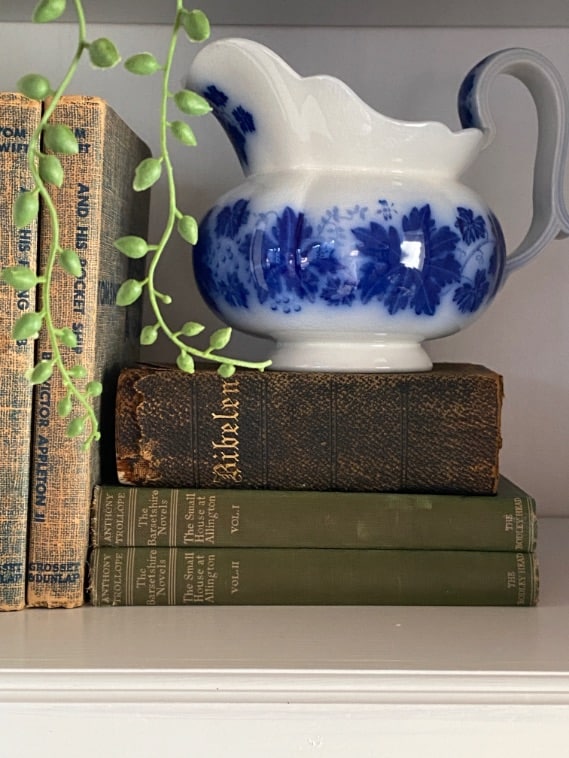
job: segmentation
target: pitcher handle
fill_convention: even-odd
[[[564,176],[569,136],[569,104],[566,88],[558,71],[548,59],[535,51],[522,48],[510,48],[490,55],[475,66],[466,76],[459,91],[458,102],[459,115],[463,128],[474,127],[484,131],[483,147],[487,146],[495,136],[495,125],[490,112],[489,101],[490,86],[499,74],[508,74],[520,80],[528,89],[536,105],[538,121],[538,139],[533,175],[533,216],[528,232],[516,250],[508,256],[505,269],[506,276],[533,258],[551,241],[569,236],[569,214],[564,197]]]

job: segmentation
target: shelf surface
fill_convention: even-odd
[[[21,698],[50,698],[91,701],[104,696],[142,700],[160,697],[186,700],[248,702],[287,698],[287,702],[336,702],[344,699],[369,702],[490,702],[523,702],[529,694],[538,703],[569,704],[569,519],[540,519],[541,600],[538,608],[398,607],[240,607],[84,608],[73,610],[30,610],[0,616],[0,702],[18,691]]]
[[[373,3],[368,0],[338,0],[334,3],[317,0],[302,2],[298,0],[273,0],[269,2],[258,0],[242,0],[238,3],[232,3],[227,0],[206,0],[200,5],[214,25],[224,25],[376,26],[451,27],[459,26],[470,27],[530,27],[569,26],[569,4],[564,0],[542,0],[538,3],[518,0],[480,0],[476,4],[462,0],[452,3],[441,0],[400,0],[396,3]],[[154,24],[162,24],[170,18],[168,5],[154,0],[139,0],[135,5],[129,0],[86,0],[86,15],[91,22]],[[29,20],[34,3],[23,3],[18,0],[3,0],[0,21],[20,21]],[[62,19],[72,18],[69,11]],[[136,10],[133,18],[133,6]]]

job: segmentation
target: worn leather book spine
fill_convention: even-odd
[[[117,485],[97,485],[94,490],[91,524],[91,546],[197,547],[270,547],[419,549],[533,551],[536,546],[537,525],[535,500],[502,476],[495,496],[432,495],[415,493],[324,492],[263,490],[142,488]]]
[[[90,562],[90,601],[96,606],[147,605],[471,605],[530,606],[537,604],[538,592],[537,560],[534,553],[485,551],[299,549],[295,548],[204,548],[102,547],[93,549]]]
[[[103,381],[104,393],[95,405],[103,438],[100,444],[93,444],[88,454],[82,448],[84,439],[67,437],[66,428],[70,419],[58,417],[57,406],[66,393],[58,374],[36,388],[34,403],[34,423],[27,587],[28,606],[74,607],[84,603],[86,554],[88,545],[90,503],[93,484],[101,480],[116,481],[112,443],[114,432],[114,399],[119,368],[137,358],[140,311],[135,307],[126,309],[116,305],[116,293],[124,279],[140,276],[140,265],[119,254],[112,244],[116,238],[128,234],[146,236],[148,215],[148,193],[136,193],[131,189],[135,166],[149,154],[146,145],[104,101],[96,97],[68,96],[58,105],[52,121],[66,124],[73,130],[79,142],[79,154],[61,157],[65,173],[64,186],[51,194],[60,216],[61,247],[74,249],[80,257],[83,271],[80,277],[72,277],[58,267],[53,279],[51,305],[56,325],[71,327],[77,336],[77,348],[63,348],[67,367],[81,363],[87,370],[87,380]],[[40,251],[40,269],[44,268],[50,241],[50,229],[43,213],[41,218]],[[37,360],[50,357],[46,335],[42,332],[37,342]]]
[[[34,360],[34,340],[13,340],[11,333],[14,324],[20,316],[35,308],[35,290],[19,291],[5,284],[0,284],[0,430],[1,434],[0,451],[0,611],[19,610],[25,606],[25,581],[32,401],[32,389],[24,373],[32,368]],[[27,266],[35,270],[37,258],[37,221],[19,230],[13,223],[12,210],[15,198],[20,191],[30,189],[33,181],[28,166],[28,149],[29,141],[41,118],[41,104],[19,94],[3,92],[0,97],[0,267]]]
[[[229,379],[222,379],[213,370],[201,369],[191,375],[171,367],[143,366],[129,368],[118,377],[116,434],[117,467],[120,483],[142,486],[171,487],[367,491],[403,491],[478,494],[494,494],[498,483],[501,439],[502,376],[484,367],[470,364],[437,364],[431,372],[386,374],[336,373],[240,370]]]

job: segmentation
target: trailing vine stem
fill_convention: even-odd
[[[143,344],[149,345],[156,341],[159,329],[179,351],[177,366],[188,373],[194,372],[194,357],[214,361],[219,364],[218,373],[225,377],[231,376],[237,366],[264,370],[271,361],[257,363],[228,357],[213,352],[226,347],[232,333],[229,327],[217,330],[210,337],[209,347],[203,350],[187,344],[180,338],[197,336],[205,327],[195,322],[188,322],[178,331],[174,331],[169,325],[162,312],[161,304],[170,304],[172,298],[159,292],[155,286],[155,275],[166,246],[173,234],[177,221],[179,233],[186,242],[194,245],[197,240],[197,223],[192,216],[185,215],[178,209],[174,170],[168,146],[168,137],[171,132],[186,145],[196,145],[192,129],[182,121],[171,122],[168,118],[169,103],[173,98],[179,109],[188,116],[200,116],[212,110],[209,104],[196,93],[186,90],[173,94],[170,90],[171,72],[180,33],[183,29],[191,41],[200,42],[209,36],[209,22],[201,11],[188,12],[184,7],[183,0],[176,0],[176,13],[169,45],[164,62],[161,66],[151,54],[145,53],[133,56],[125,62],[126,69],[135,74],[148,75],[162,70],[162,92],[159,113],[160,156],[147,162],[149,169],[149,180],[142,179],[140,188],[146,188],[158,180],[163,166],[168,190],[168,213],[162,234],[156,245],[146,245],[146,251],[152,254],[145,279],[141,282],[127,281],[118,298],[128,304],[141,295],[142,288],[147,287],[150,306],[157,322],[143,329],[141,340]],[[128,256],[128,240],[124,246],[119,239],[117,247]]]
[[[43,114],[30,139],[28,162],[34,185],[31,189],[20,193],[14,204],[13,216],[17,228],[27,226],[38,216],[41,200],[49,221],[51,235],[45,270],[41,275],[21,266],[4,268],[0,273],[0,279],[13,287],[27,289],[38,286],[42,310],[21,316],[14,325],[12,334],[15,339],[36,339],[41,328],[45,328],[51,357],[40,360],[27,375],[32,385],[49,381],[54,371],[59,373],[67,395],[58,403],[57,414],[64,419],[72,413],[74,400],[83,410],[67,424],[67,435],[74,438],[87,433],[83,446],[84,451],[100,438],[99,424],[92,402],[104,389],[99,381],[89,381],[82,387],[88,373],[80,363],[67,369],[60,347],[77,348],[77,338],[69,326],[58,326],[54,323],[51,305],[51,288],[55,268],[58,264],[70,275],[79,277],[82,273],[79,257],[74,250],[62,250],[60,242],[60,218],[46,184],[61,187],[65,175],[57,155],[78,153],[78,142],[69,127],[50,123],[56,107],[67,90],[85,52],[95,68],[113,68],[120,60],[120,55],[111,40],[102,37],[89,43],[83,0],[72,0],[77,19],[78,37],[76,48],[61,82],[54,90],[46,78],[39,74],[30,74],[19,79],[19,90],[28,97],[44,102]],[[134,190],[146,190],[156,183],[165,168],[168,196],[168,215],[158,244],[151,244],[139,237],[125,237],[115,241],[115,247],[128,257],[139,258],[152,253],[146,276],[142,281],[128,280],[122,284],[117,295],[117,305],[127,306],[136,301],[146,287],[156,324],[142,328],[140,343],[148,346],[157,339],[159,330],[179,349],[177,366],[190,374],[195,370],[194,357],[217,362],[219,375],[230,377],[237,366],[264,370],[271,361],[253,362],[231,358],[215,352],[226,347],[232,334],[229,327],[216,330],[210,336],[208,348],[202,350],[187,344],[182,338],[198,336],[206,327],[193,321],[186,322],[179,331],[174,331],[163,316],[161,304],[170,304],[173,298],[158,291],[154,284],[158,265],[176,226],[181,237],[192,246],[197,240],[197,223],[192,216],[183,214],[178,208],[174,170],[168,147],[169,131],[185,145],[196,145],[194,133],[186,122],[168,120],[168,108],[171,98],[185,115],[203,115],[211,110],[207,101],[195,92],[183,90],[174,94],[168,90],[179,34],[183,28],[191,42],[201,42],[209,36],[209,22],[203,12],[185,10],[182,0],[176,0],[176,13],[165,61],[161,66],[151,53],[141,53],[128,59],[124,65],[131,73],[147,75],[162,70],[162,90],[159,111],[160,156],[145,159],[137,167],[133,181]],[[32,20],[42,23],[57,20],[66,9],[66,0],[39,0]],[[42,137],[48,152],[43,154],[41,145]]]
[[[73,399],[83,408],[83,415],[70,421],[67,430],[68,436],[78,436],[88,427],[88,435],[83,444],[84,449],[88,449],[91,443],[101,438],[97,419],[92,403],[92,398],[100,393],[102,388],[98,382],[89,382],[85,391],[80,389],[76,382],[86,377],[86,371],[80,364],[68,369],[64,361],[60,347],[60,340],[68,347],[76,347],[76,339],[70,329],[58,327],[54,324],[51,306],[51,292],[53,273],[62,251],[60,243],[60,221],[58,213],[40,170],[41,138],[58,104],[73,78],[83,55],[88,46],[86,22],[81,0],[73,0],[77,17],[78,42],[74,54],[58,87],[49,95],[41,118],[31,137],[28,152],[28,165],[34,184],[33,193],[41,199],[49,219],[50,234],[50,244],[43,275],[36,277],[36,284],[41,287],[41,309],[38,313],[39,321],[47,333],[51,357],[38,362],[28,377],[33,385],[49,381],[54,369],[58,371],[67,394],[58,410],[60,416],[69,415]],[[71,274],[81,275],[71,251],[67,251],[67,265],[63,267]]]

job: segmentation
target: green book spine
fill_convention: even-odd
[[[511,552],[398,550],[352,550],[296,548],[196,548],[109,547],[93,549],[91,557],[90,598],[94,606],[149,605],[471,605],[530,606],[536,604],[538,595],[537,560],[534,553]]]
[[[534,499],[514,484],[502,477],[496,496],[468,496],[388,493],[348,493],[338,492],[141,488],[113,485],[95,487],[91,523],[91,546],[206,547],[256,547],[385,548],[520,551],[534,551],[536,543],[537,522]]]
[[[20,316],[33,310],[35,305],[35,290],[19,291],[5,284],[0,284],[0,489],[0,611],[21,610],[25,605],[25,578],[30,456],[30,436],[32,412],[32,388],[24,374],[34,366],[34,340],[14,340],[11,335],[13,325]],[[12,217],[12,209],[16,196],[24,189],[30,189],[33,181],[28,166],[28,149],[29,141],[41,118],[41,104],[18,93],[0,93],[0,267],[26,266],[36,270],[37,260],[37,221],[21,229],[15,227]]]

